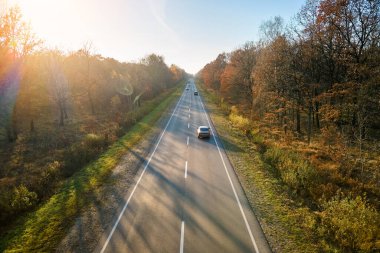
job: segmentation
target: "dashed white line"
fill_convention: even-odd
[[[185,165],[185,173],[184,178],[187,178],[188,162],[186,160]]]
[[[190,119],[190,115],[189,113],[189,117]]]
[[[187,138],[187,147],[189,144],[189,135]]]
[[[180,253],[183,253],[184,251],[184,221],[182,221],[181,226],[181,231],[180,246]]]
[[[178,102],[169,119],[159,139],[158,140],[156,145],[144,168],[130,195],[127,200],[116,221],[102,248],[100,252],[101,253],[103,253],[107,247],[123,215],[129,203],[141,180],[157,149],[173,117],[173,116],[177,111],[179,105],[185,93],[183,93]]]
[[[189,129],[190,125],[188,122],[188,127]]]

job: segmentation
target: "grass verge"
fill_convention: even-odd
[[[316,215],[309,209],[293,200],[290,195],[289,188],[282,183],[280,178],[274,174],[272,167],[268,162],[263,155],[263,139],[258,135],[253,136],[253,141],[248,139],[244,133],[236,128],[230,123],[227,110],[222,105],[218,107],[218,103],[216,97],[200,86],[206,102],[208,110],[229,158],[232,163],[253,210],[259,221],[271,247],[274,252],[320,252],[323,246],[315,239],[319,237],[315,234]]]
[[[151,112],[138,122],[121,138],[116,142],[96,160],[92,162],[76,173],[69,179],[64,184],[49,200],[44,203],[35,211],[26,215],[16,222],[15,228],[0,239],[0,251],[9,252],[53,252],[68,230],[73,225],[75,218],[79,215],[81,211],[88,203],[87,197],[100,186],[105,183],[108,177],[126,151],[141,140],[153,127],[157,121],[180,94],[183,86],[179,85],[172,93],[157,104],[150,104]]]

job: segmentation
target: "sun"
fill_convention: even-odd
[[[33,31],[37,36],[50,44],[55,46],[66,47],[72,46],[70,39],[77,36],[83,36],[83,32],[81,35],[81,22],[80,17],[83,13],[79,14],[81,9],[80,1],[70,0],[9,0],[7,4],[8,8],[16,5],[20,7],[24,21],[30,24]]]

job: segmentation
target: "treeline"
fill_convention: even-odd
[[[198,74],[207,87],[214,89],[222,98],[240,106],[254,119],[266,120],[278,124],[285,131],[294,131],[299,134],[306,133],[309,140],[312,134],[324,128],[334,128],[345,135],[367,137],[371,129],[378,129],[380,125],[380,64],[380,32],[379,1],[353,0],[325,1],[308,1],[297,16],[297,22],[289,25],[286,30],[281,18],[277,17],[264,23],[260,28],[265,37],[258,43],[248,43],[233,52],[220,54],[215,60],[208,64]],[[306,123],[302,124],[302,117],[306,117]]]
[[[263,158],[276,169],[276,173],[312,210],[320,212],[319,220],[323,233],[345,251],[371,250],[378,249],[379,201],[379,167],[380,163],[378,150],[380,123],[380,0],[307,0],[292,22],[285,25],[281,17],[276,17],[263,23],[260,28],[262,37],[258,42],[249,42],[229,53],[221,53],[216,59],[204,66],[197,76],[200,82],[217,96],[220,105],[229,107],[230,121],[244,131],[247,137],[254,140],[257,133],[265,133],[267,137],[276,139],[275,146],[270,146],[266,140],[263,144]],[[312,164],[303,162],[293,151],[299,151],[300,142],[305,142],[304,151],[301,156],[310,158]],[[363,223],[375,230],[366,230],[355,221],[360,215]],[[285,146],[292,151],[286,152],[277,146]],[[318,153],[315,157],[310,156],[310,149]],[[258,125],[260,129],[253,133],[251,129]]]
[[[120,109],[131,110],[134,105],[140,106],[141,101],[149,100],[159,93],[173,86],[185,77],[185,71],[174,65],[168,67],[165,63],[163,57],[153,54],[148,56],[137,63],[123,63],[111,58],[106,58],[94,52],[94,47],[91,42],[86,42],[80,50],[68,53],[64,53],[58,50],[41,49],[41,41],[36,39],[29,27],[23,22],[19,9],[14,8],[1,18],[0,48],[1,100],[2,110],[1,114],[3,133],[9,142],[14,142],[21,131],[33,131],[39,124],[39,115],[55,114],[60,126],[65,125],[65,120],[70,118],[70,114],[79,113],[95,115],[100,114],[108,114]],[[28,129],[22,129],[28,124]]]
[[[187,76],[184,70],[175,65],[167,66],[162,56],[152,54],[135,63],[122,62],[96,54],[91,42],[84,43],[83,47],[76,51],[66,53],[59,50],[46,49],[24,21],[18,8],[13,8],[0,18],[0,225],[14,219],[20,213],[30,210],[39,202],[49,197],[55,191],[55,186],[95,158],[110,144],[125,133],[136,122],[156,107],[173,89],[179,83]]]

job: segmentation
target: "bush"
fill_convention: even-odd
[[[0,223],[9,222],[9,216],[10,218],[12,214],[12,210],[11,203],[12,199],[13,191],[7,187],[2,186],[1,188],[0,186]]]
[[[341,194],[338,194],[330,201],[323,203],[323,210],[321,214],[322,227],[321,232],[326,236],[328,240],[331,240],[338,244],[343,249],[349,251],[368,251],[375,248],[376,240],[380,240],[379,235],[380,231],[379,226],[380,219],[379,214],[373,207],[369,206],[365,198],[358,196],[354,198],[350,196],[345,197]]]
[[[79,169],[97,157],[103,150],[107,145],[106,141],[104,136],[100,136],[95,134],[87,134],[81,143],[72,145],[69,149],[65,151],[64,156],[65,165],[62,173],[65,177],[69,177]]]
[[[104,148],[106,144],[104,136],[102,136],[94,134],[87,134],[84,139],[83,144],[84,142],[84,147],[87,149],[102,149]]]
[[[314,191],[314,187],[318,181],[318,176],[317,172],[313,166],[307,161],[294,152],[287,151],[276,147],[272,147],[267,150],[264,154],[264,159],[275,168],[282,180],[284,182],[293,189],[297,190],[299,192],[307,191],[309,194]]]
[[[38,201],[37,194],[34,192],[30,192],[24,185],[20,185],[20,186],[15,188],[14,191],[11,203],[11,208],[12,206],[13,211],[18,212],[24,211],[29,209],[33,207],[37,202]]]
[[[58,161],[54,161],[47,164],[47,165],[42,168],[37,178],[37,183],[33,185],[33,190],[37,192],[41,199],[42,198],[48,196],[53,192],[53,185],[57,183],[58,182],[60,178],[60,174],[62,167],[62,163]]]
[[[229,116],[229,119],[234,126],[244,131],[245,131],[249,130],[250,126],[250,124],[249,119],[245,118],[245,117],[238,115],[237,110],[235,106],[232,106],[231,108],[231,112]]]
[[[38,201],[38,197],[36,193],[29,190],[25,185],[21,185],[17,187],[12,187],[2,186],[0,189],[0,225],[4,225],[12,221],[17,215],[32,208],[36,205]]]

